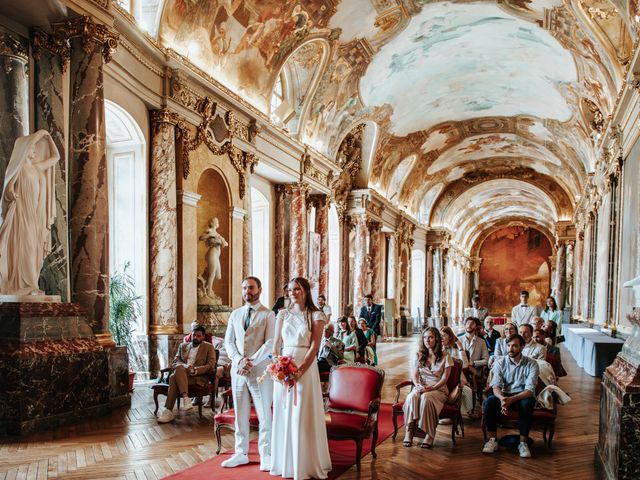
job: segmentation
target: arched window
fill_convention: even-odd
[[[328,303],[331,307],[333,312],[332,319],[336,319],[340,316],[341,312],[340,286],[341,282],[340,275],[340,227],[338,213],[334,203],[332,203],[329,209],[328,224],[328,252],[329,256],[328,263],[329,274],[327,298]]]
[[[281,72],[278,76],[273,89],[270,105],[270,111],[272,120],[277,123],[281,123],[283,121],[276,112],[285,100],[285,94],[284,96],[285,88],[285,84],[284,73]]]
[[[268,199],[261,191],[254,187],[251,187],[251,218],[252,240],[252,264],[253,270],[252,274],[260,279],[262,283],[262,297],[264,302],[267,303],[271,301],[271,274],[270,263],[271,253],[270,240],[271,236],[270,227],[270,207]]]
[[[137,295],[141,297],[140,309],[141,315],[137,322],[135,330],[138,335],[146,332],[148,299],[147,292],[148,265],[147,194],[147,178],[146,143],[141,130],[132,116],[119,106],[109,101],[105,101],[105,110],[107,141],[109,216],[109,273],[123,272],[127,265],[127,273],[132,277]]]
[[[425,316],[425,309],[424,305],[425,297],[425,280],[426,258],[424,252],[419,249],[413,249],[411,256],[411,285],[410,303],[411,315],[416,323],[414,325],[421,325],[422,320]]]

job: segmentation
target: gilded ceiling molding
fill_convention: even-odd
[[[68,42],[60,42],[54,40],[53,36],[40,29],[34,29],[32,33],[31,42],[33,55],[36,60],[40,59],[43,52],[46,51],[58,56],[60,58],[62,74],[65,73],[70,60],[70,46]]]
[[[339,148],[336,161],[341,170],[336,179],[333,178],[333,174],[327,176],[327,183],[331,188],[333,202],[337,205],[346,205],[347,198],[354,185],[362,163],[362,136],[365,125],[361,123],[347,135],[343,140]]]
[[[399,245],[407,245],[411,247],[413,246],[415,242],[413,238],[413,233],[416,227],[414,223],[408,219],[404,217],[400,217],[394,233],[396,240]]]

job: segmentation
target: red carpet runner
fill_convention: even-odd
[[[221,468],[221,462],[230,457],[233,452],[225,453],[165,478],[175,480],[228,480],[241,478],[243,480],[263,480],[281,478],[272,476],[267,472],[259,472],[259,460],[256,440],[250,443],[250,464],[234,468]],[[329,479],[336,479],[355,464],[355,441],[328,441],[333,468],[329,475]],[[378,425],[379,433],[377,446],[394,432],[391,417],[391,404],[382,404]],[[362,455],[364,464],[364,457],[371,452],[371,439],[364,441]],[[398,419],[399,425],[403,425],[401,415]]]

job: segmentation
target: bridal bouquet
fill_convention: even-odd
[[[283,393],[287,393],[289,389],[293,388],[294,394],[294,406],[297,402],[297,390],[296,385],[299,369],[292,357],[286,356],[275,356],[263,374],[257,381],[262,382],[268,376],[270,377],[275,381],[283,384],[285,388]]]

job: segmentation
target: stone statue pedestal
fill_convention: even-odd
[[[0,400],[0,434],[24,435],[108,413],[112,409],[110,390],[110,351],[100,345],[86,320],[86,313],[78,304],[68,303],[4,303],[0,304]]]
[[[220,305],[198,304],[197,309],[197,322],[201,325],[205,326],[207,332],[211,333],[215,336],[224,337],[226,330],[230,314],[233,309],[228,306]]]
[[[630,480],[640,478],[640,348],[640,307],[636,307],[632,314],[628,317],[633,324],[632,332],[612,365],[607,368],[603,376],[601,387],[599,438],[595,454],[597,464],[606,479]],[[636,295],[636,305],[640,305],[640,277],[626,283],[624,287],[633,287]]]

